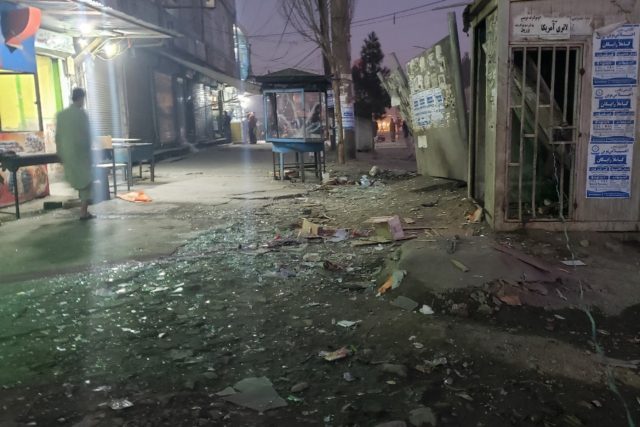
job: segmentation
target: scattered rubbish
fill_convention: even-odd
[[[425,315],[430,315],[434,314],[434,313],[433,309],[429,306],[428,305],[424,305],[420,308],[419,312]]]
[[[510,306],[520,306],[523,304],[522,303],[518,295],[500,295],[499,294],[498,299],[504,303]]]
[[[438,204],[440,199],[439,198],[434,201],[430,201],[422,203],[421,206],[424,207],[430,208],[432,207],[436,207]]]
[[[497,245],[492,248],[498,251],[512,256],[517,259],[538,269],[539,270],[547,273],[551,273],[551,268],[546,265],[541,261],[535,258],[520,252],[510,247],[503,245]]]
[[[421,407],[410,411],[409,416],[409,421],[413,427],[433,427],[437,426],[437,419],[435,415],[431,409],[426,407]]]
[[[296,239],[292,238],[283,238],[279,236],[276,236],[276,238],[266,244],[267,248],[272,249],[279,248],[279,247],[299,245],[300,241]]]
[[[640,360],[630,360],[628,361],[612,358],[598,354],[595,354],[594,357],[598,363],[599,363],[613,367],[622,368],[633,369],[637,369],[640,365]]]
[[[417,342],[413,342],[412,344],[414,348],[418,349],[419,350],[424,348],[424,344]]]
[[[224,396],[224,400],[235,404],[244,407],[260,412],[264,412],[268,410],[287,406],[286,401],[280,397],[270,380],[266,377],[252,377],[241,380],[232,387],[237,392],[230,395]]]
[[[121,199],[129,202],[140,203],[148,203],[152,201],[150,197],[142,191],[134,191],[128,193],[122,194],[118,194],[117,197]]]
[[[407,377],[408,371],[407,367],[403,365],[397,364],[393,364],[385,363],[381,365],[381,370],[386,373],[389,373],[395,375],[399,377]]]
[[[477,208],[474,212],[470,213],[466,216],[468,223],[471,223],[476,224],[482,222],[483,216],[484,211],[482,207],[477,207]]]
[[[453,265],[460,270],[465,273],[470,271],[470,269],[465,265],[459,261],[455,260],[456,259],[452,259],[450,260]]]
[[[351,382],[355,381],[355,377],[349,372],[345,372],[344,374],[343,372],[343,379],[347,382]]]
[[[581,240],[580,240],[579,244],[584,248],[586,248],[590,246],[590,244],[589,240],[585,239]]]
[[[403,309],[407,311],[412,311],[416,309],[419,305],[417,302],[407,297],[403,296],[399,296],[390,303],[395,306]]]
[[[349,233],[347,229],[337,229],[332,237],[328,239],[329,242],[334,243],[338,243],[347,240],[349,237]]]
[[[457,249],[457,247],[459,240],[459,236],[455,235],[452,239],[447,239],[447,243],[446,252],[451,255],[455,253]]]
[[[373,177],[377,176],[380,172],[380,168],[378,166],[374,166],[370,169],[369,174],[372,178]]]
[[[561,289],[555,288],[556,293],[557,293],[560,298],[566,301],[568,301],[567,297],[565,296],[564,295],[560,290]]]
[[[109,400],[108,406],[112,409],[117,411],[120,410],[132,407],[135,405],[133,403],[126,399],[114,399],[110,401]]]
[[[367,188],[371,186],[372,184],[368,176],[366,175],[364,175],[360,178],[359,183],[362,188]]]
[[[337,321],[337,325],[345,328],[350,328],[362,322],[360,321],[362,320],[355,321],[343,320],[338,322]]]
[[[562,264],[569,266],[586,266],[587,264],[580,260],[564,260],[563,259]]]
[[[404,219],[403,217],[403,221],[407,224],[414,224],[416,223],[415,219],[409,217],[405,217]]]
[[[399,216],[395,215],[396,216],[386,216],[369,218],[365,223],[373,224],[374,232],[376,236],[386,240],[398,240],[404,238],[405,236]]]
[[[91,391],[98,392],[107,392],[111,391],[112,387],[111,386],[103,385],[105,386],[100,386],[96,388],[95,388]]]
[[[298,393],[303,391],[309,388],[309,384],[306,382],[301,382],[292,386],[290,390],[293,393]]]
[[[378,290],[377,297],[385,293],[389,290],[398,288],[402,282],[407,273],[405,270],[395,270],[389,277],[385,282]]]
[[[430,361],[426,360],[423,361],[423,364],[415,366],[417,370],[423,373],[428,373],[432,372],[435,368],[447,365],[448,361],[446,357],[441,357]]]
[[[592,403],[594,407],[598,408],[602,408],[602,403],[600,401],[596,400],[592,400],[591,403]]]
[[[327,351],[320,351],[319,356],[330,362],[348,357],[353,353],[347,347],[343,347],[339,349],[331,352]]]
[[[320,226],[320,225],[312,222],[305,218],[304,220],[303,218],[302,226],[300,232],[303,235],[315,236],[319,236]]]
[[[455,394],[459,397],[470,402],[473,402],[474,400],[468,393],[460,392]]]
[[[328,260],[325,260],[323,264],[324,269],[330,271],[334,272],[343,271],[344,267],[338,264]]]
[[[287,398],[287,400],[295,403],[301,403],[305,400],[304,399],[297,397],[293,395],[289,395]]]

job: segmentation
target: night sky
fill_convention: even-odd
[[[387,55],[394,51],[403,65],[409,60],[444,37],[448,34],[447,14],[450,10],[456,12],[460,36],[461,52],[469,51],[469,38],[461,32],[463,6],[440,10],[432,9],[452,5],[459,5],[463,0],[356,0],[356,7],[352,27],[352,62],[358,57],[362,43],[369,32],[375,31],[380,39],[383,51]],[[314,44],[304,40],[289,24],[282,35],[286,20],[281,11],[281,0],[236,0],[238,20],[250,37],[253,73],[258,75],[289,67],[293,67],[313,72],[320,72],[322,67],[321,57]],[[396,13],[395,22],[393,16],[384,16]],[[412,8],[417,9],[400,12]]]

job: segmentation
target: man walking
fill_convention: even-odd
[[[249,132],[250,144],[256,144],[257,142],[257,119],[254,112],[249,113],[248,122],[248,126]]]
[[[79,197],[81,201],[80,220],[88,220],[96,217],[87,211],[92,194],[93,173],[92,160],[92,142],[90,125],[88,116],[83,107],[86,95],[84,90],[76,87],[72,92],[72,104],[66,109],[58,113],[56,121],[56,133],[55,140],[58,154],[64,167],[65,177],[69,184],[79,192]]]

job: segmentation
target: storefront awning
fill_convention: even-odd
[[[42,28],[49,30],[64,33],[76,37],[85,37],[89,38],[98,37],[149,38],[164,38],[181,37],[180,33],[170,30],[132,16],[104,5],[94,0],[20,0],[20,4],[36,7],[42,10]]]
[[[158,50],[157,53],[170,59],[180,64],[204,75],[214,80],[227,85],[232,86],[242,92],[247,92],[255,94],[260,94],[260,86],[250,82],[246,82],[213,69],[202,63],[198,63],[173,53],[168,53],[164,51]]]

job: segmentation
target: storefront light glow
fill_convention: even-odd
[[[80,38],[78,41],[78,43],[81,48],[85,48],[89,43],[89,40],[85,38]]]
[[[117,53],[118,49],[118,47],[115,43],[109,42],[107,43],[106,43],[102,50],[107,57],[110,58],[114,57]]]
[[[90,34],[93,30],[94,29],[92,24],[88,22],[83,22],[78,26],[80,33],[84,36],[86,36]]]

